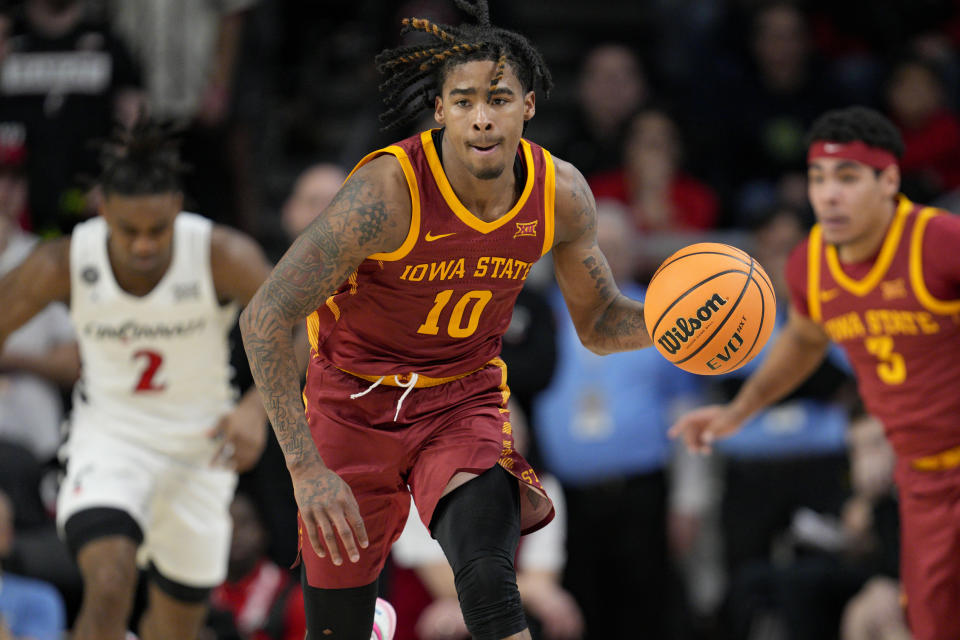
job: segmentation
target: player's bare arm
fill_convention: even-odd
[[[20,327],[52,302],[60,301],[69,304],[70,292],[69,248],[71,243],[68,237],[39,244],[23,262],[0,279],[0,308],[4,311],[0,316],[0,350],[10,334]]]
[[[814,372],[825,356],[829,343],[829,337],[822,327],[806,316],[791,309],[787,323],[772,345],[769,353],[756,371],[748,378],[730,404],[702,407],[683,416],[670,429],[671,437],[681,437],[690,450],[701,453],[709,452],[714,439],[731,435],[753,414],[773,404],[795,389]]]
[[[652,344],[644,322],[642,303],[624,296],[619,290],[605,257],[598,247],[596,229],[596,203],[588,185],[581,173],[569,163],[557,159],[555,222],[556,243],[553,251],[556,277],[582,344],[596,353],[605,354],[647,347]]]
[[[247,235],[228,227],[218,225],[213,228],[211,236],[211,270],[218,299],[221,303],[234,302],[244,306],[249,302],[270,273],[271,267],[260,246]],[[266,415],[255,386],[246,392],[232,411],[222,417],[207,435],[218,440],[219,445],[213,457],[213,463],[228,466],[241,472],[252,468],[258,461],[266,444]]]
[[[329,206],[294,242],[242,313],[240,325],[251,370],[290,471],[301,516],[314,549],[322,556],[325,546],[335,564],[341,564],[341,555],[334,534],[335,529],[352,561],[359,559],[354,534],[362,547],[367,546],[366,533],[351,489],[324,464],[312,438],[304,414],[292,336],[293,327],[320,306],[369,254],[395,250],[401,245],[409,229],[411,205],[405,179],[396,158],[384,156],[373,160],[356,171],[344,185]],[[319,544],[318,526],[324,538],[324,545]]]

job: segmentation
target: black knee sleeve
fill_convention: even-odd
[[[520,535],[519,490],[517,480],[498,465],[463,485],[444,497],[437,506],[431,524],[432,534],[440,543],[454,572],[457,590],[466,625],[475,640],[496,640],[523,631],[527,626],[516,582],[514,559]]]
[[[65,543],[75,560],[82,547],[91,542],[104,537],[120,535],[130,538],[138,546],[143,540],[144,536],[141,528],[134,518],[124,510],[112,507],[91,507],[77,512],[70,516],[63,527]]]
[[[301,574],[307,626],[308,638],[326,640],[370,640],[377,594],[377,581],[362,587],[342,589],[322,589],[310,586],[307,581],[304,569]]]

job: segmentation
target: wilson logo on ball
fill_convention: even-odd
[[[677,318],[674,325],[658,338],[657,342],[671,355],[676,354],[684,343],[688,342],[704,324],[728,301],[715,292],[703,305],[696,310],[695,317]]]

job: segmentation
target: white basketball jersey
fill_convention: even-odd
[[[211,444],[204,434],[233,404],[236,396],[230,384],[231,369],[228,336],[236,317],[237,305],[220,306],[214,286],[210,260],[211,222],[195,214],[181,213],[175,218],[171,264],[159,283],[147,295],[137,298],[119,287],[110,264],[107,247],[108,226],[103,218],[94,218],[75,227],[70,244],[71,296],[70,310],[78,337],[82,366],[81,380],[74,391],[73,430],[94,429],[171,454],[206,455]]]

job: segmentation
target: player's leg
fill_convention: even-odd
[[[922,491],[900,482],[901,560],[901,580],[906,597],[907,613],[910,630],[916,640],[939,640],[943,638],[960,638],[960,618],[955,614],[960,607],[960,591],[957,587],[957,516],[960,506],[953,498],[954,489]],[[927,479],[922,479],[916,482],[925,489],[922,483]]]
[[[152,498],[152,519],[143,545],[150,562],[150,582],[147,608],[141,621],[140,632],[142,640],[172,640],[196,637],[205,618],[209,592],[225,579],[232,535],[232,522],[229,511],[237,481],[236,473],[217,467],[176,465],[165,468],[157,482],[157,488]]]
[[[76,559],[82,575],[84,592],[74,627],[75,640],[123,640],[132,608],[137,577],[136,556],[149,522],[148,498],[155,485],[157,459],[148,452],[120,440],[99,434],[93,425],[75,418],[67,446],[68,459],[66,476],[61,485],[57,506],[58,529]]]
[[[123,640],[132,608],[137,578],[136,554],[142,535],[139,527],[130,515],[121,510],[112,508],[92,508],[75,513],[67,521],[64,528],[68,546],[75,552],[83,580],[83,597],[73,630],[72,640]]]
[[[430,531],[441,545],[454,572],[456,586],[466,624],[474,640],[524,640],[530,637],[516,581],[514,558],[520,535],[519,481],[498,465],[461,485],[442,498],[435,509]]]
[[[317,555],[301,525],[302,580],[308,637],[329,640],[391,640],[396,624],[393,609],[377,600],[377,580],[393,542],[399,535],[405,522],[410,502],[409,493],[399,490],[381,495],[355,491],[370,541],[369,547],[360,551],[359,563],[344,562],[341,566],[334,565],[328,556],[322,558]],[[363,481],[345,474],[348,484],[362,485]]]
[[[150,571],[150,581],[148,593],[148,605],[140,622],[139,632],[141,640],[177,640],[197,637],[201,629],[207,613],[207,600],[211,589],[191,587],[166,579],[153,566]]]
[[[333,640],[368,640],[371,635],[378,589],[376,580],[366,585],[356,587],[327,589],[310,586],[306,569],[302,573],[302,581],[308,633],[309,638],[321,638]]]

